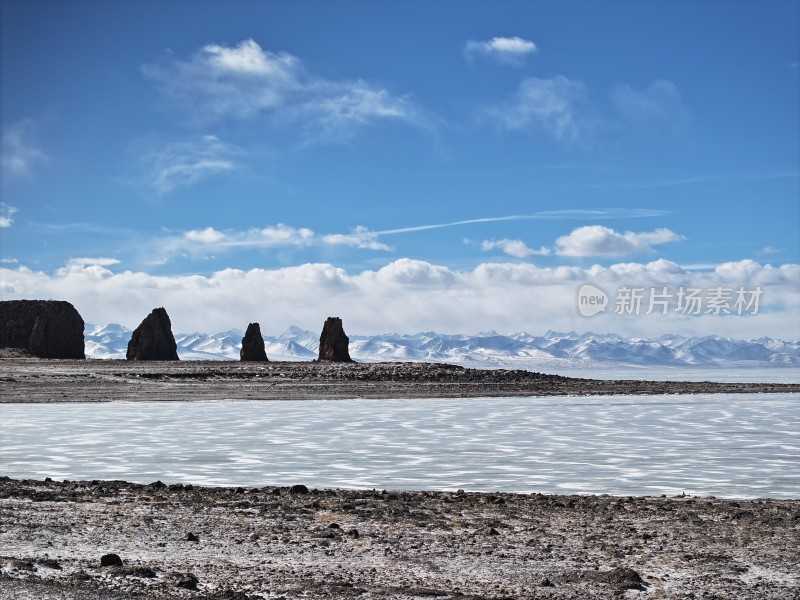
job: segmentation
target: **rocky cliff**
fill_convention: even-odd
[[[7,347],[23,349],[36,356],[45,358],[84,359],[84,354],[83,319],[73,305],[64,301],[24,300],[0,301],[0,347]]]
[[[242,340],[242,346],[240,352],[240,361],[259,361],[263,362],[268,360],[265,349],[265,344],[260,329],[259,323],[250,323]]]
[[[165,309],[162,307],[154,309],[142,322],[133,333],[127,348],[126,359],[131,360],[179,360],[176,343],[171,328],[171,321]]]
[[[337,317],[329,317],[324,324],[320,339],[318,361],[346,362],[353,362],[349,354],[349,339],[344,331],[341,318]]]

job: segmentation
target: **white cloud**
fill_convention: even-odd
[[[35,167],[49,163],[50,159],[36,144],[36,123],[30,119],[24,119],[6,127],[2,134],[2,171],[6,176],[28,177]]]
[[[188,109],[203,120],[215,120],[227,117],[247,118],[282,105],[288,101],[291,95],[304,87],[305,74],[300,60],[286,53],[274,53],[263,51],[254,40],[246,40],[231,49],[218,45],[207,45],[186,60],[169,58],[162,62],[142,66],[142,71],[168,99],[183,109]]]
[[[419,286],[434,289],[444,289],[456,282],[457,273],[444,266],[434,265],[425,261],[405,258],[401,258],[374,272],[365,272],[360,276],[368,281],[383,285],[402,286]]]
[[[690,114],[683,101],[682,96],[676,84],[671,81],[660,79],[652,83],[647,89],[637,89],[626,84],[615,87],[611,93],[612,101],[620,115],[627,120],[639,126],[657,124],[664,125],[672,129],[680,128],[688,122]]]
[[[684,237],[666,228],[660,228],[650,232],[635,233],[631,231],[620,233],[608,227],[597,225],[578,227],[569,234],[556,239],[556,254],[564,256],[581,257],[619,256],[652,251],[652,246],[682,240]]]
[[[393,249],[379,240],[379,233],[371,231],[362,226],[355,227],[350,233],[344,234],[336,233],[321,235],[306,227],[297,228],[280,223],[276,225],[244,230],[220,230],[210,227],[174,233],[153,240],[150,246],[156,254],[149,262],[156,264],[164,264],[176,255],[206,255],[210,252],[218,252],[237,249],[261,249],[298,248],[316,246],[342,246],[374,251],[389,251]]]
[[[204,135],[181,141],[146,140],[138,142],[136,150],[139,154],[138,163],[141,174],[138,181],[159,197],[168,194],[177,188],[191,186],[208,177],[240,168],[239,157],[243,155],[243,151],[234,145],[222,141],[214,135]]]
[[[98,266],[105,267],[120,264],[119,259],[98,257],[94,258],[86,257],[81,258],[72,258],[67,261],[67,267],[75,267]]]
[[[464,55],[467,61],[471,63],[477,57],[486,57],[505,64],[520,65],[526,56],[536,53],[538,49],[534,42],[516,36],[514,37],[495,37],[487,41],[477,41],[471,40],[466,43],[464,49]]]
[[[348,233],[333,233],[319,234],[307,228],[296,228],[282,224],[245,230],[221,230],[211,227],[171,233],[153,240],[149,246],[158,254],[148,261],[152,264],[164,264],[177,255],[204,255],[208,253],[238,248],[281,248],[323,246],[338,246],[377,251],[394,251],[393,247],[383,242],[382,237],[452,227],[521,220],[556,220],[653,217],[664,215],[663,211],[644,209],[601,209],[592,211],[576,210],[545,211],[523,215],[514,215],[482,218],[373,231],[363,226],[356,226]],[[553,249],[543,246],[538,249],[529,248],[523,241],[505,238],[484,240],[480,247],[486,251],[497,249],[511,256],[522,258],[534,255],[546,256],[554,253]],[[644,250],[648,244],[658,244],[683,238],[667,230],[657,230],[649,233],[631,234],[618,234],[628,246],[635,246]]]
[[[483,330],[544,332],[548,329],[609,331],[631,335],[659,335],[667,332],[700,335],[711,333],[741,337],[770,336],[785,339],[800,338],[800,264],[773,266],[746,261],[725,264],[710,272],[688,272],[671,261],[659,260],[648,263],[624,263],[608,266],[540,268],[529,263],[484,263],[471,270],[458,270],[404,257],[378,269],[352,273],[329,264],[306,264],[282,269],[222,270],[207,276],[189,275],[156,276],[140,272],[114,272],[101,265],[70,265],[51,274],[20,267],[0,269],[0,293],[5,298],[53,298],[71,301],[87,321],[99,323],[118,322],[134,328],[154,306],[166,306],[176,331],[222,331],[258,320],[266,333],[278,333],[291,323],[317,331],[328,315],[342,316],[348,333],[413,332],[427,330],[455,333],[472,333]],[[612,295],[619,286],[653,288],[688,286],[707,289],[717,286],[763,288],[759,315],[714,317],[675,314],[625,317],[608,312],[589,321],[579,316],[575,303],[578,287],[589,281]]]
[[[715,267],[714,272],[722,281],[726,283],[745,282],[749,284],[756,281],[765,282],[765,275],[770,278],[778,273],[767,264],[768,270],[765,271],[761,264],[749,259],[738,261],[733,261],[720,264]]]
[[[249,39],[241,42],[238,46],[231,48],[213,44],[207,45],[203,48],[203,52],[208,56],[208,63],[222,72],[228,72],[255,75],[285,76],[295,68],[296,59],[287,54],[273,54],[265,52],[254,40]]]
[[[523,80],[516,94],[508,101],[485,111],[489,118],[505,129],[521,131],[542,128],[556,139],[563,142],[572,142],[592,128],[594,119],[587,101],[587,90],[584,84],[559,75],[550,79],[530,78]]]
[[[222,233],[211,227],[206,227],[205,229],[199,230],[191,230],[184,233],[184,239],[190,242],[194,242],[202,244],[216,244],[224,241],[226,236]]]
[[[159,255],[159,262],[164,262],[173,256],[182,253],[197,254],[213,251],[247,248],[258,249],[297,247],[308,246],[316,242],[315,232],[307,228],[296,228],[280,223],[276,225],[239,231],[235,230],[220,231],[212,227],[202,229],[185,231],[177,235],[171,235],[155,241],[152,245]]]
[[[357,128],[380,122],[416,122],[422,124],[422,119],[409,96],[394,96],[384,89],[377,89],[362,81],[356,81],[344,86],[339,84],[319,86],[320,91],[325,88],[324,92],[315,97],[310,97],[297,111],[303,115],[299,119],[307,122],[304,128],[308,138],[324,142],[334,142],[348,140]]]
[[[776,248],[772,246],[766,246],[756,253],[760,256],[765,256],[779,254],[782,252],[779,248]]]
[[[481,245],[482,249],[486,251],[498,249],[511,256],[522,258],[533,255],[541,255],[545,256],[551,253],[550,249],[543,246],[538,250],[531,249],[525,243],[520,240],[504,239],[496,240],[493,239],[489,240],[484,240]]]
[[[322,237],[322,241],[326,244],[335,246],[340,245],[351,246],[362,249],[379,250],[390,251],[392,248],[378,240],[378,233],[373,232],[362,226],[358,226],[349,234],[329,234]]]
[[[8,205],[4,203],[0,202],[0,228],[6,228],[11,227],[14,221],[12,216],[18,211],[15,207]]]
[[[286,52],[275,53],[265,50],[250,38],[232,47],[215,44],[207,45],[187,59],[169,59],[142,67],[143,72],[169,100],[201,121],[213,121],[230,118],[249,119],[261,116],[276,124],[299,127],[307,138],[327,142],[347,141],[361,127],[381,122],[400,122],[427,126],[427,120],[408,96],[395,96],[382,87],[359,80],[331,80],[307,73],[300,59]]]
[[[513,131],[527,131],[544,130],[560,142],[574,142],[590,133],[597,135],[650,132],[655,129],[664,133],[677,134],[691,121],[691,112],[684,102],[678,86],[672,81],[661,79],[656,80],[648,87],[640,89],[624,84],[614,87],[610,93],[613,110],[602,109],[591,100],[589,92],[583,82],[558,75],[550,78],[529,78],[522,81],[517,92],[504,102],[500,102],[484,110],[484,116],[501,128]]]

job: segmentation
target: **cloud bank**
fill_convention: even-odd
[[[800,264],[764,265],[748,260],[723,264],[708,272],[687,271],[675,263],[661,259],[648,263],[619,263],[608,266],[542,268],[528,263],[483,263],[470,270],[458,270],[404,257],[378,269],[351,273],[328,263],[307,264],[281,269],[222,270],[209,275],[156,276],[141,272],[109,270],[114,259],[77,260],[50,274],[24,267],[0,268],[0,293],[4,299],[51,298],[71,301],[87,321],[98,323],[116,322],[134,328],[154,306],[166,306],[177,332],[212,332],[244,327],[250,321],[260,321],[263,331],[278,333],[292,323],[316,331],[327,316],[343,316],[348,333],[368,334],[393,331],[405,334],[430,329],[445,333],[472,333],[493,329],[507,333],[523,330],[538,334],[547,330],[604,331],[628,335],[655,336],[667,333],[690,335],[716,334],[749,339],[765,335],[783,339],[800,338]],[[588,281],[611,294],[621,286],[677,290],[678,286],[763,289],[760,309],[757,315],[700,315],[662,314],[621,316],[609,311],[588,319],[579,316],[576,304],[577,290]]]

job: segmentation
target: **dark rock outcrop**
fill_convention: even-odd
[[[113,553],[109,553],[101,556],[101,567],[112,567],[123,566],[123,562],[121,558],[117,554]]]
[[[318,361],[345,362],[353,362],[349,354],[349,340],[344,331],[341,318],[337,317],[329,317],[325,322],[320,338]]]
[[[165,309],[161,307],[153,310],[134,331],[128,345],[126,356],[127,360],[179,360],[177,353],[177,346],[171,330],[171,322]]]
[[[199,580],[194,574],[190,573],[186,573],[184,574],[179,574],[178,578],[175,584],[177,588],[178,587],[190,590],[196,590],[198,586]]]
[[[242,346],[240,352],[240,361],[259,361],[263,362],[268,360],[265,350],[265,344],[260,329],[259,323],[250,323],[242,340]]]
[[[72,304],[65,301],[15,300],[0,302],[0,346],[26,350],[32,355],[43,358],[84,359],[84,321]]]

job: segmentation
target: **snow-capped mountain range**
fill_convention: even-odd
[[[503,335],[490,331],[474,335],[449,335],[427,332],[412,334],[384,334],[369,336],[350,335],[350,354],[355,360],[367,362],[384,361],[412,361],[441,362],[481,368],[534,368],[563,366],[568,367],[615,365],[660,366],[702,366],[713,367],[752,366],[757,367],[800,366],[800,341],[783,341],[765,337],[752,340],[738,340],[714,336],[694,337],[666,335],[653,339],[627,338],[614,334],[548,332],[539,336],[526,333]],[[239,329],[212,334],[196,333],[174,335],[181,360],[238,360],[244,332]],[[293,326],[277,336],[264,336],[267,355],[272,360],[302,361],[317,358],[319,334]],[[87,324],[85,328],[85,350],[87,358],[101,359],[124,358],[132,331],[118,324],[100,325]]]

